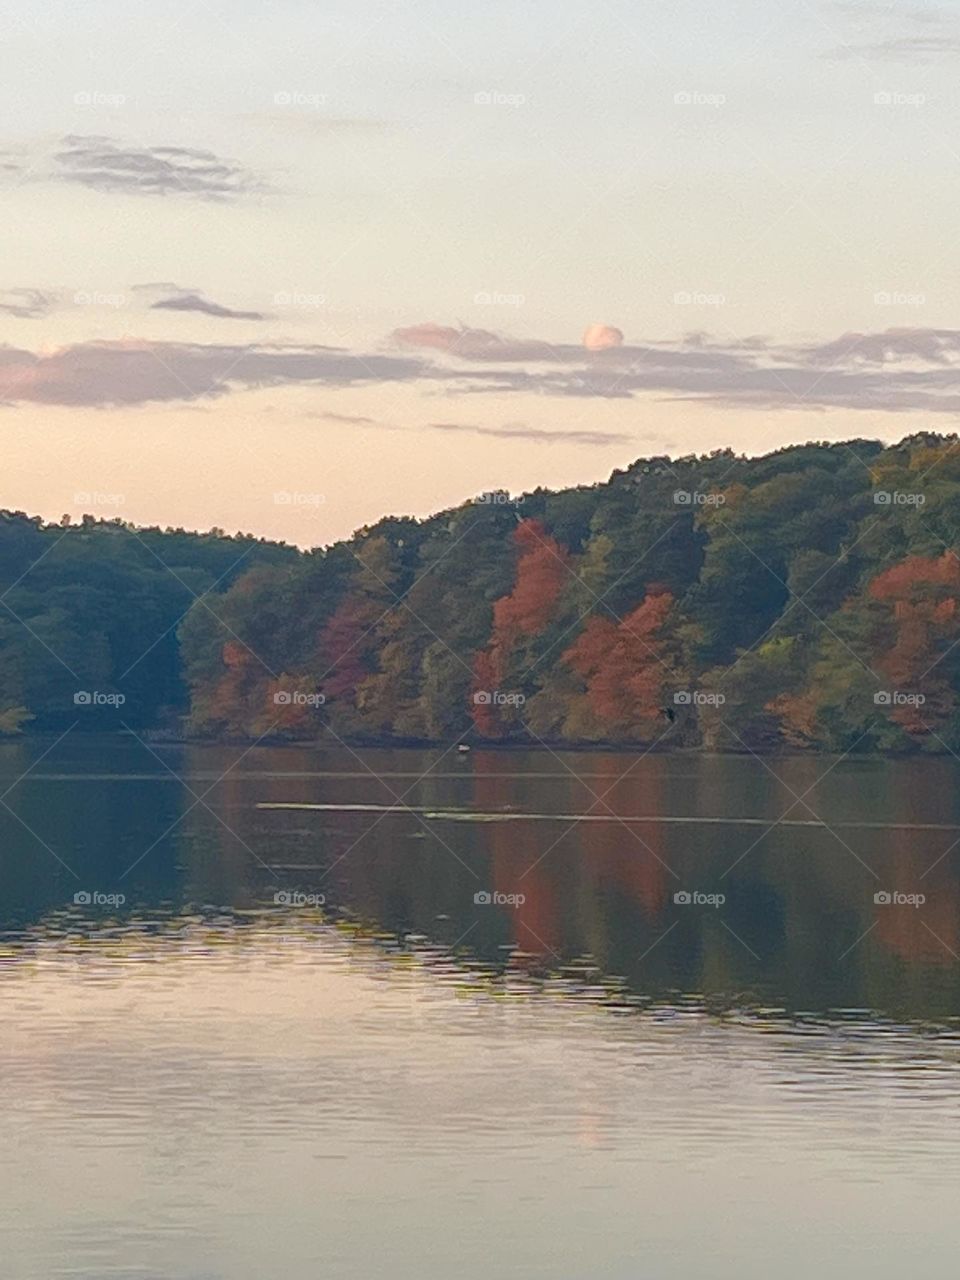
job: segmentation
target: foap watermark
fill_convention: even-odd
[[[126,900],[125,894],[120,893],[106,893],[96,890],[80,890],[73,895],[73,904],[81,906],[112,907],[125,905]]]
[[[324,494],[312,492],[288,491],[274,491],[273,498],[274,504],[298,507],[318,507],[325,504],[326,498]]]
[[[882,290],[874,293],[873,298],[874,305],[888,307],[923,307],[926,303],[926,295],[922,293],[911,293],[899,291],[890,291]]]
[[[717,492],[707,492],[678,490],[673,492],[673,504],[680,506],[711,506],[718,507],[724,505],[726,501],[725,494]]]
[[[476,92],[473,97],[474,104],[480,106],[495,106],[518,107],[525,105],[527,101],[526,95],[519,93],[506,93],[499,91],[488,90]]]
[[[921,493],[900,491],[875,491],[873,497],[874,504],[878,506],[895,507],[920,507],[925,505],[926,499],[925,495]]]
[[[316,110],[326,105],[328,101],[328,95],[317,92],[308,92],[293,90],[281,90],[274,93],[273,101],[275,106],[286,108],[309,109]]]
[[[316,708],[324,705],[326,701],[325,694],[314,692],[305,692],[297,690],[281,690],[274,693],[273,701],[276,706],[307,706]]]
[[[674,693],[673,700],[675,705],[684,706],[723,706],[726,701],[726,696],[721,693],[709,692],[697,690],[682,690]]]
[[[78,306],[108,307],[119,308],[125,306],[128,300],[127,295],[120,293],[111,293],[94,290],[90,291],[81,290],[74,293],[73,298],[74,304]]]
[[[880,106],[909,107],[916,108],[924,105],[928,100],[926,95],[918,92],[908,92],[889,90],[875,92],[873,96],[874,105]]]
[[[480,291],[473,296],[474,304],[480,306],[506,306],[521,307],[525,302],[527,298],[522,294]]]
[[[878,706],[893,707],[907,706],[918,707],[925,704],[927,698],[922,693],[908,692],[896,690],[882,690],[874,693],[873,698],[874,704]]]
[[[916,909],[925,904],[926,896],[921,893],[906,893],[896,890],[891,891],[878,891],[873,894],[874,905],[910,906]]]
[[[75,506],[116,508],[126,504],[126,495],[95,490],[76,491],[73,496],[73,502]]]
[[[109,693],[97,691],[87,691],[83,690],[73,693],[73,704],[78,706],[103,707],[107,706],[115,708],[123,706],[126,702],[126,696],[121,693]]]
[[[725,295],[718,293],[708,293],[696,290],[690,291],[676,291],[673,296],[674,305],[683,306],[714,307],[720,307],[725,305],[726,301]]]
[[[474,893],[473,900],[476,905],[488,905],[517,907],[524,904],[527,897],[521,893],[503,893],[498,891],[482,890]]]
[[[89,89],[77,91],[73,96],[73,104],[78,107],[102,107],[116,109],[125,105],[127,101],[126,95],[116,92],[107,92],[100,90]]]
[[[473,702],[477,705],[510,706],[523,706],[527,699],[522,693],[510,692],[498,690],[479,690],[473,693]]]
[[[727,101],[726,95],[719,93],[708,93],[692,90],[684,90],[675,92],[673,99],[674,105],[685,106],[698,106],[719,107],[725,105]]]
[[[699,890],[679,890],[674,892],[673,897],[674,904],[681,905],[710,906],[716,909],[725,904],[726,896],[722,893],[706,893]]]
[[[492,491],[484,491],[472,499],[473,503],[477,505],[504,506],[522,504],[523,497],[512,497],[507,490],[494,490]]]
[[[279,890],[273,894],[273,904],[291,907],[323,907],[326,903],[325,895],[320,893],[307,893],[296,890]]]
[[[320,308],[326,304],[327,298],[325,294],[321,293],[304,292],[295,289],[279,291],[273,295],[273,306],[307,310]]]

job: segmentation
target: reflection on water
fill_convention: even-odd
[[[748,758],[475,752],[467,757],[431,752],[146,747],[134,741],[78,742],[74,737],[49,750],[34,743],[0,749],[0,768],[13,787],[0,810],[0,910],[9,945],[24,931],[64,918],[97,924],[111,908],[110,895],[124,894],[119,916],[199,908],[242,912],[272,906],[278,891],[325,897],[329,919],[351,919],[392,936],[418,935],[497,967],[519,964],[544,975],[583,961],[630,1003],[695,996],[710,1008],[781,1008],[790,1014],[858,1010],[900,1021],[949,1024],[960,1011],[960,773],[954,762],[796,759],[760,763]],[[73,906],[76,891],[105,894],[107,902]]]
[[[951,763],[582,755],[164,747],[70,739],[0,747],[5,809],[0,809],[0,1063],[5,1095],[0,1253],[4,1277],[259,1280],[263,1277],[580,1277],[943,1276],[953,1268],[960,1046],[960,807]],[[607,822],[524,820],[520,814],[605,815]],[[514,821],[461,821],[464,815],[513,815]],[[713,819],[765,818],[760,827]]]

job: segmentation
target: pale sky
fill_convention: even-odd
[[[387,513],[423,515],[491,488],[596,482],[641,455],[732,447],[755,453],[796,441],[954,430],[960,403],[956,195],[960,187],[960,5],[679,0],[667,6],[633,0],[436,2],[176,0],[150,8],[112,0],[18,0],[0,5],[0,209],[6,249],[0,271],[0,416],[7,438],[0,505],[54,518],[87,510],[140,522],[241,529],[311,545],[332,540]],[[589,325],[607,326],[598,351],[581,344]]]

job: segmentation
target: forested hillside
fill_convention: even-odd
[[[294,564],[297,551],[248,536],[228,537],[217,531],[201,535],[180,530],[128,527],[118,520],[100,521],[88,516],[79,524],[48,524],[20,513],[0,510],[0,736],[30,729],[63,729],[76,722],[84,729],[113,729],[121,719],[132,726],[171,725],[188,706],[176,629],[191,605],[203,609],[205,593],[223,590],[249,566]]]
[[[960,440],[917,434],[890,448],[867,440],[789,448],[754,460],[723,451],[706,457],[642,459],[602,484],[556,492],[486,494],[425,520],[388,518],[343,542],[287,563],[258,565],[237,579],[214,605],[193,607],[179,631],[191,694],[190,728],[199,736],[312,738],[324,732],[343,739],[464,740],[649,744],[730,749],[960,750]]]
[[[557,492],[484,494],[429,519],[387,518],[328,548],[305,553],[250,537],[135,528],[114,520],[49,525],[16,512],[0,514],[0,734],[63,728],[165,727],[201,737],[305,739],[610,743],[731,749],[960,750],[960,438],[917,434],[890,448],[870,441],[794,447],[754,460],[723,452],[700,458],[640,460],[605,483]]]

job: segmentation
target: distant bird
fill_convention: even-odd
[[[675,722],[676,717],[675,713],[671,707],[662,707],[660,710],[662,715],[671,723]]]
[[[469,745],[463,744],[458,745],[458,752],[463,753],[469,752],[471,749]]]

